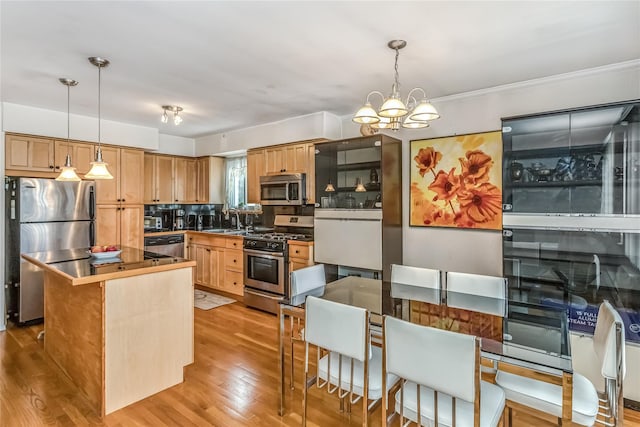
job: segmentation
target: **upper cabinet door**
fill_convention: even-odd
[[[266,175],[270,175],[279,174],[285,172],[285,153],[282,147],[276,147],[274,148],[268,148],[264,150],[264,155],[265,169]]]
[[[155,183],[155,160],[156,156],[149,154],[144,154],[144,195],[143,199],[145,204],[152,204],[157,202],[158,196],[156,191],[157,189]]]
[[[144,166],[144,153],[139,150],[121,149],[120,156],[120,168],[119,172],[120,188],[120,202],[128,204],[143,204],[143,198]]]
[[[167,204],[174,203],[173,190],[173,181],[174,161],[174,157],[164,156],[157,156],[155,164],[155,183],[158,197],[156,203],[162,203]]]
[[[7,135],[5,140],[6,144],[6,169],[26,170],[44,172],[54,172],[55,162],[54,140],[52,139],[34,137],[18,135]]]
[[[119,180],[120,156],[120,152],[118,148],[112,147],[105,147],[101,147],[103,159],[107,164],[107,167],[114,179],[106,180],[96,180],[96,199],[98,204],[112,204],[120,202]]]
[[[247,199],[248,203],[260,203],[260,181],[259,183],[260,176],[266,175],[265,160],[264,162],[265,154],[265,150],[256,150],[247,152]]]

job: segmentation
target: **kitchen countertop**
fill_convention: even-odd
[[[218,229],[202,230],[180,230],[170,231],[148,232],[144,232],[144,237],[151,237],[167,235],[186,234],[187,232],[191,233],[212,234],[217,234],[225,236],[243,236],[251,233],[244,230],[228,229],[224,229],[216,228]]]
[[[70,281],[72,285],[82,285],[117,278],[136,276],[144,274],[195,266],[195,261],[176,257],[171,257],[129,247],[122,247],[122,253],[116,257],[104,259],[98,259],[91,256],[88,248],[82,248],[63,250],[59,250],[22,254],[24,259],[43,269],[54,273]]]

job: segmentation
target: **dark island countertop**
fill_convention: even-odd
[[[118,256],[101,259],[96,258],[89,253],[89,248],[82,248],[50,251],[22,254],[25,260],[45,270],[59,275],[70,281],[72,285],[80,285],[118,278],[129,277],[156,272],[196,266],[195,261],[177,257],[172,257],[129,247],[121,247],[122,252]]]

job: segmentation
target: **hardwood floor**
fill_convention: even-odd
[[[282,417],[278,416],[277,324],[275,316],[246,308],[239,302],[207,311],[195,310],[195,363],[185,369],[185,379],[183,383],[113,413],[101,420],[89,408],[87,403],[56,365],[44,354],[42,342],[36,339],[42,325],[23,328],[12,328],[5,332],[0,332],[0,426],[35,426],[46,425],[79,426],[95,425],[116,426],[299,426],[301,422],[301,387],[303,371],[302,366],[304,353],[302,343],[296,349],[296,391],[287,390],[287,413]],[[309,406],[308,426],[330,426],[361,425],[360,405],[354,406],[352,416],[339,412],[337,399],[323,391],[312,390]],[[515,415],[514,426],[532,427],[551,425],[530,417]],[[625,409],[625,427],[640,427],[640,413]],[[381,426],[379,408],[370,418],[370,426]]]

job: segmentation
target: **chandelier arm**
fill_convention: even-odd
[[[374,94],[376,94],[380,96],[383,102],[384,102],[385,98],[384,94],[379,91],[375,90],[369,93],[366,98],[366,102],[369,103],[369,97]]]
[[[416,87],[412,89],[411,90],[407,95],[407,99],[406,103],[408,104],[414,91],[421,91],[423,95],[423,99],[426,99],[427,97],[426,92],[420,87]],[[413,100],[417,102],[417,100],[416,98],[412,98],[415,99]]]

